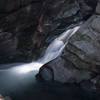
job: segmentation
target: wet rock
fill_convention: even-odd
[[[100,74],[100,50],[99,52],[100,48],[100,27],[99,29],[100,22],[100,18],[99,20],[100,15],[98,14],[97,16],[96,14],[94,15],[83,25],[81,27],[76,33],[76,34],[71,37],[68,44],[65,48],[64,52],[63,52],[62,56],[65,60],[67,62],[69,61],[73,65],[75,69],[79,69],[81,71],[85,70],[86,71],[92,72],[92,74],[90,76],[94,74],[97,75],[95,74]],[[96,77],[97,76],[92,76],[89,80],[93,79],[92,78],[92,77]],[[95,80],[97,81],[97,77]],[[67,63],[66,66],[67,68]],[[95,85],[94,82],[93,84]],[[83,75],[85,75],[84,73]]]
[[[100,22],[100,18],[99,20],[100,15],[94,14],[96,15],[91,16],[81,27],[76,33],[76,34],[72,36],[69,40],[69,42],[66,46],[62,54],[62,56],[47,64],[42,67],[42,71],[40,68],[40,72],[39,75],[45,80],[46,79],[48,79],[52,81],[48,76],[44,77],[41,76],[44,76],[46,71],[46,73],[47,75],[48,71],[50,69],[51,69],[53,74],[51,74],[53,81],[63,82],[62,83],[68,82],[67,83],[85,83],[81,86],[84,86],[84,84],[87,84],[87,88],[89,86],[92,88],[96,87],[94,86],[96,85],[92,82],[93,83],[88,83],[87,81],[91,82],[91,79],[93,79],[98,75],[100,75],[100,27],[99,29]],[[46,70],[44,69],[49,68],[48,70],[44,71]],[[92,85],[90,86],[90,84],[93,84],[93,86]],[[99,79],[95,79],[96,81]],[[50,77],[50,72],[49,75]],[[42,72],[43,70],[43,74]],[[98,9],[98,6],[97,7]]]
[[[88,18],[92,13],[92,9],[94,9],[93,7],[89,5],[83,0],[80,3],[80,0],[1,0],[0,3],[0,28],[1,32],[4,32],[13,33],[13,35],[17,38],[18,42],[17,48],[22,58],[23,59],[27,61],[32,61],[32,60],[40,57],[42,52],[44,51],[45,46],[47,46],[46,41],[46,40],[52,38],[50,37],[55,37],[55,34],[58,32],[54,33],[54,31],[57,29],[64,29],[64,30],[70,25],[74,23],[78,23],[80,20],[84,20]],[[59,34],[61,33],[63,32],[59,32]],[[16,59],[18,59],[17,57]]]
[[[95,18],[91,24],[91,28],[95,31],[100,33],[100,26],[99,28],[100,22],[100,16],[96,17],[98,18]]]
[[[99,91],[100,89],[100,75],[97,75],[95,78],[91,79],[91,81]]]
[[[75,35],[73,35],[69,41],[68,45],[66,46],[64,51],[62,55],[62,56],[66,61],[70,61],[75,67],[81,70],[87,70],[94,73],[99,74],[100,72],[100,51],[99,53],[100,47],[100,27],[99,29],[100,22],[99,15],[93,15],[85,24],[81,26],[81,28],[77,31]],[[98,6],[97,7],[98,9]]]
[[[96,90],[96,88],[95,84],[92,84],[94,83],[89,80],[85,81],[87,80],[83,81],[80,83],[80,85],[82,88],[89,89]]]
[[[74,0],[66,0],[68,1],[64,0],[60,1],[61,0],[51,0],[47,2],[46,1],[44,8],[43,7],[43,12],[40,17],[39,22],[37,29],[34,34],[33,41],[34,45],[37,45],[37,47],[40,47],[43,43],[47,37],[48,36],[49,36],[51,32],[55,30],[57,28],[58,28],[62,27],[67,26],[73,23],[78,22],[83,19],[87,17],[89,15],[91,15],[92,8],[87,5],[84,1],[85,0],[82,0],[82,2]]]
[[[85,24],[82,27],[70,40],[68,45],[67,45],[65,50],[63,54],[64,57],[69,60],[77,67],[81,69],[83,68],[84,69],[86,68],[87,69],[98,72],[100,71],[99,69],[100,63],[100,54],[99,50],[100,48],[99,39],[100,35],[98,31],[99,31],[98,27],[94,27],[97,26],[98,26],[99,22],[98,20],[97,24],[95,21],[97,20],[96,17],[91,17],[89,21]],[[95,30],[92,29],[92,27],[93,27]],[[91,28],[91,23],[92,25],[92,26]],[[94,24],[96,25],[93,25]],[[68,56],[69,55],[71,56]]]
[[[40,68],[39,74],[36,75],[37,79],[47,81],[51,81],[52,82],[54,78],[54,74],[51,68],[47,67],[46,68],[42,67],[43,68]]]
[[[39,72],[38,77],[46,81],[53,81],[51,82],[56,81],[63,83],[67,83],[65,82],[70,83],[80,83],[81,81],[91,79],[92,75],[91,75],[92,73],[88,71],[84,70],[75,69],[72,64],[71,64],[68,62],[67,62],[63,59],[59,57],[60,58],[55,59],[55,60],[50,62],[42,67]]]
[[[13,56],[17,54],[17,45],[18,43],[17,38],[12,35],[12,33],[4,32],[0,32],[0,48],[1,46],[0,51],[0,62],[4,61],[3,60],[3,59],[7,59],[9,56]]]

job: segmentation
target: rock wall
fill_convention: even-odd
[[[0,58],[1,58],[0,63],[10,62],[15,61],[30,61],[35,58],[40,56],[40,55],[43,50],[47,38],[53,34],[56,29],[61,29],[73,23],[76,23],[80,21],[81,20],[85,20],[92,14],[94,9],[95,9],[96,4],[92,2],[94,1],[93,0],[89,1],[90,0],[81,0],[83,1],[77,0],[0,0],[0,35],[2,38],[5,34],[5,31],[8,38],[11,34],[11,36],[10,40],[4,38],[0,40],[0,41],[5,42],[4,44],[0,43],[0,46],[2,46],[3,50],[0,49]],[[9,52],[9,56],[5,54],[5,52]],[[8,44],[9,44],[9,50],[6,49]],[[16,41],[18,42],[14,42],[14,38]],[[11,53],[12,50],[15,53]],[[9,40],[10,42],[7,41]]]
[[[31,59],[33,59],[29,56],[33,53],[31,52],[30,52],[32,48],[33,43],[32,42],[32,38],[34,31],[36,28],[38,23],[38,19],[39,19],[42,6],[42,1],[40,0],[1,0],[0,3],[0,33],[1,31],[0,36],[3,38],[1,39],[0,37],[0,41],[4,42],[6,43],[0,43],[0,48],[2,48],[3,50],[0,49],[0,54],[3,54],[1,55],[0,56],[1,59],[0,62],[3,63],[17,61],[26,61],[30,58]],[[16,43],[12,40],[16,39],[17,42]],[[5,31],[6,33],[6,38],[8,39],[5,39]],[[14,53],[14,54],[9,52],[13,51]],[[8,54],[5,54],[5,52],[8,52]],[[8,40],[9,37],[9,42]],[[7,49],[9,48],[10,50]],[[8,55],[9,53],[9,57]]]
[[[100,22],[100,14],[99,16],[100,8],[99,10],[100,5],[98,1],[98,5],[96,9],[96,13],[82,26],[81,27],[76,33],[70,40],[64,51],[62,56],[67,60],[68,58],[68,61],[72,62],[75,66],[76,68],[80,69],[84,69],[94,71],[92,72],[100,73],[100,50],[99,52],[100,48],[100,26],[99,28]]]
[[[78,83],[82,85],[83,86],[87,86],[87,85],[93,88],[100,88],[100,0],[99,0],[96,9],[95,13],[86,21],[76,33],[76,34],[71,37],[68,44],[65,48],[61,56],[53,61],[45,65],[41,68],[39,73],[37,76],[42,78],[43,80],[50,81],[56,81],[64,83]],[[91,84],[93,85],[90,85]]]

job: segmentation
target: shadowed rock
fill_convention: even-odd
[[[86,21],[76,33],[70,38],[68,43],[65,48],[60,58],[58,58],[51,62],[45,65],[40,69],[39,76],[43,78],[41,79],[52,81],[58,81],[63,83],[65,82],[69,83],[70,82],[74,82],[79,83],[85,80],[90,80],[88,81],[92,82],[95,86],[96,89],[97,85],[95,85],[95,84],[99,84],[100,84],[100,82],[97,80],[100,78],[95,78],[99,76],[100,76],[100,27],[99,29],[100,23],[100,17],[99,13],[97,13],[99,10],[100,2],[99,0],[96,10],[96,14],[94,15]],[[94,84],[91,79],[95,80],[96,83]],[[98,85],[98,89],[99,87],[99,85]]]

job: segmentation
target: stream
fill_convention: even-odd
[[[5,64],[0,65],[0,93],[4,96],[10,96],[12,100],[99,100],[100,96],[100,94],[98,93],[94,90],[80,88],[79,86],[71,84],[66,85],[58,83],[47,83],[41,82],[37,80],[36,80],[35,76],[38,72],[40,68],[41,67],[45,64],[56,58],[60,56],[64,48],[67,44],[68,43],[68,39],[81,27],[78,26],[76,27],[75,27],[66,31],[63,33],[50,44],[46,50],[44,56],[40,58],[40,59],[31,63],[17,63],[9,64],[5,65]]]

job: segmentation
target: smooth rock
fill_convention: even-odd
[[[100,75],[100,30],[99,25],[100,27],[100,21],[99,19],[100,15],[94,14],[96,15],[91,16],[81,27],[69,40],[69,41],[64,50],[61,56],[61,57],[58,58],[51,62],[50,62],[42,67],[40,70],[39,76],[40,75],[44,80],[49,79],[50,81],[50,79],[48,76],[44,77],[41,76],[43,76],[48,73],[49,73],[49,75],[50,77],[50,75],[49,71],[45,70],[47,68],[51,69],[53,74],[51,74],[52,79],[51,81],[57,81],[63,83],[84,83],[83,85],[84,87],[84,84],[87,84],[87,87],[90,86],[89,88],[96,88],[95,83],[92,82],[93,86],[91,84],[91,87],[87,81],[90,81],[95,78],[96,82],[98,79],[94,77],[98,77],[96,76]],[[43,72],[43,73],[40,72],[44,71]]]
[[[58,58],[53,61],[52,61],[49,63],[43,66],[40,70],[38,76],[42,79],[46,81],[53,81],[51,82],[56,81],[63,83],[67,83],[65,82],[70,83],[78,83],[84,80],[92,79],[91,78],[91,72],[82,70],[75,69],[73,66],[74,65],[71,65],[68,61],[68,63],[63,59],[59,57],[60,58]]]

